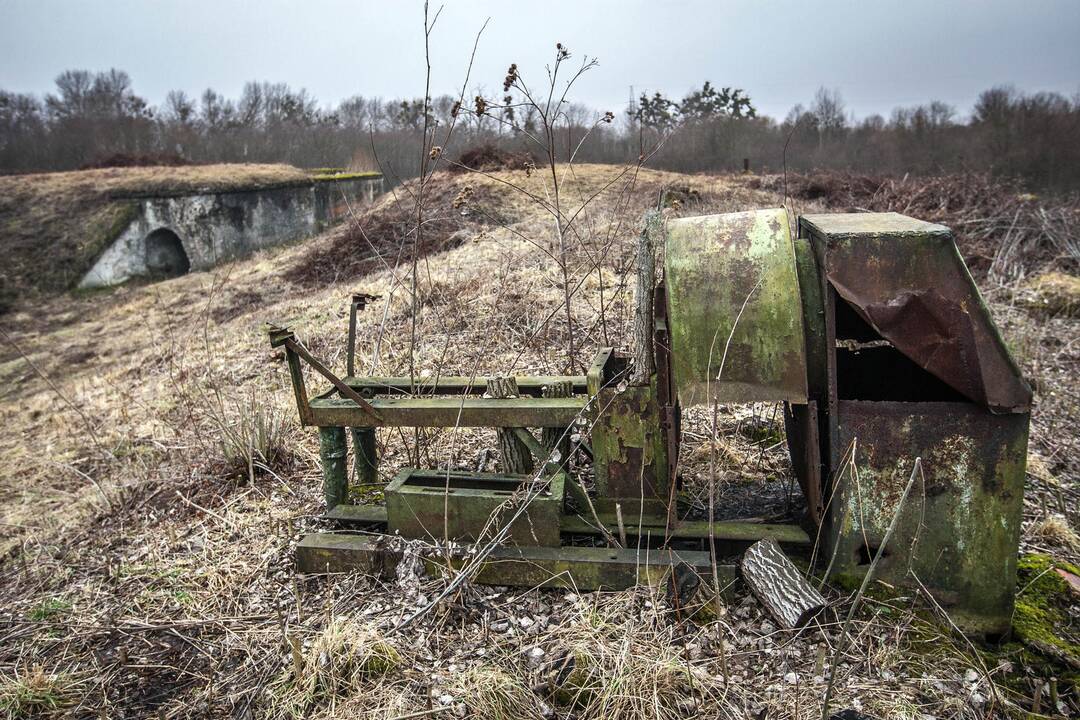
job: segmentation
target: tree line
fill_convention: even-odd
[[[1080,187],[1080,94],[1070,98],[1051,92],[1026,93],[1004,85],[981,93],[969,116],[962,118],[955,107],[939,101],[895,109],[888,118],[877,115],[855,120],[838,92],[822,88],[806,106],[796,105],[782,121],[758,114],[746,90],[707,83],[676,101],[660,92],[641,93],[615,123],[613,112],[602,113],[569,101],[559,111],[561,155],[592,162],[632,162],[645,154],[651,166],[685,172],[738,171],[747,161],[753,171],[840,169],[887,174],[977,171],[1023,178],[1032,188],[1073,189]],[[0,90],[0,172],[10,173],[77,169],[117,156],[169,157],[184,162],[282,162],[304,167],[382,168],[393,179],[415,175],[423,127],[457,123],[455,142],[459,151],[484,142],[512,150],[528,149],[527,136],[535,126],[534,110],[505,87],[501,98],[478,93],[463,103],[453,96],[387,100],[357,95],[326,107],[308,92],[282,83],[248,82],[238,98],[228,98],[209,88],[197,97],[173,90],[159,107],[137,95],[128,74],[116,69],[96,73],[73,69],[57,76],[54,91],[41,96]]]

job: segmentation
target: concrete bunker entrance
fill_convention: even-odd
[[[179,236],[172,229],[161,227],[148,234],[145,239],[145,260],[148,273],[152,278],[169,278],[181,276],[189,272],[191,267],[190,261]]]

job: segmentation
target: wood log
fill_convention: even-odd
[[[356,480],[357,485],[370,485],[379,483],[378,466],[378,455],[375,430],[371,428],[352,428],[353,456]]]
[[[655,357],[653,344],[654,332],[654,304],[656,280],[656,248],[661,241],[664,228],[662,214],[658,211],[649,211],[644,216],[643,227],[638,239],[636,256],[637,272],[636,302],[633,323],[634,357],[634,367],[631,381],[632,385],[647,385],[655,371]]]
[[[497,432],[500,452],[504,472],[512,474],[532,474],[534,467],[532,455],[527,445],[517,437],[512,428],[499,428]],[[487,379],[487,394],[492,398],[502,399],[519,397],[519,393],[515,377],[493,377]]]
[[[324,493],[327,511],[346,501],[348,489],[347,480],[347,454],[346,433],[344,427],[319,427],[320,441],[320,460],[322,465]]]
[[[740,567],[743,579],[754,594],[772,615],[788,630],[801,627],[826,606],[825,599],[803,576],[783,552],[774,540],[766,539],[753,544],[743,556]]]
[[[550,450],[558,450],[558,458],[552,457],[550,461],[561,465],[566,462],[570,448],[570,433],[566,427],[557,427],[553,428],[543,428],[541,432],[541,444]],[[567,379],[546,384],[542,389],[542,398],[560,398],[573,397],[573,383]]]

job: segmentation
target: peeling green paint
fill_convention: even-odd
[[[1019,536],[1027,442],[1027,415],[993,416],[970,404],[840,401],[839,446],[846,447],[856,439],[854,470],[844,474],[829,510],[829,522],[840,531],[825,534],[830,545],[826,557],[836,556],[830,580],[838,583],[862,577],[897,509],[916,457],[921,457],[925,482],[916,482],[875,576],[895,586],[917,586],[915,577],[930,590],[958,625],[971,632],[1003,632],[1008,629],[1016,574],[1016,550]]]
[[[611,510],[617,501],[622,504],[624,513],[637,515],[639,502],[644,501],[644,512],[664,512],[670,488],[668,473],[666,437],[661,429],[657,399],[656,378],[654,374],[649,386],[631,386],[624,389],[606,388],[600,390],[593,404],[597,413],[591,432],[596,485],[599,495],[595,503],[598,509]]]
[[[665,274],[675,382],[683,405],[707,403],[710,399],[736,402],[789,400],[806,401],[806,341],[803,329],[803,311],[792,241],[785,209],[766,210],[670,220],[665,253]]]

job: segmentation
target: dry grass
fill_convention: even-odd
[[[36,666],[31,669],[22,671],[14,670],[11,675],[0,672],[0,713],[9,720],[19,720],[32,717],[42,717],[61,713],[76,703],[80,685],[67,675],[47,673],[41,666]]]
[[[480,665],[466,668],[460,675],[452,690],[452,696],[460,700],[474,717],[495,720],[534,720],[544,716],[544,707],[535,693],[525,683],[521,673],[513,673],[513,668],[491,665]]]
[[[1075,317],[1080,314],[1080,277],[1056,271],[1038,275],[1026,283],[1024,288],[1027,292],[1021,297],[1027,306],[1043,315]]]
[[[0,456],[0,545],[0,670],[6,682],[40,663],[51,677],[80,680],[71,714],[117,716],[396,717],[430,707],[452,717],[530,716],[550,708],[557,716],[818,717],[825,676],[815,666],[819,647],[831,648],[839,632],[828,616],[800,634],[779,631],[751,597],[735,597],[720,619],[701,625],[678,621],[649,590],[581,594],[466,587],[402,635],[391,628],[446,585],[438,577],[385,585],[364,576],[296,577],[290,563],[296,540],[321,524],[312,515],[322,504],[316,434],[297,428],[284,358],[269,348],[260,324],[270,318],[293,324],[310,350],[334,368],[342,369],[349,293],[363,289],[383,297],[359,318],[359,368],[400,375],[409,365],[410,300],[394,271],[394,262],[304,284],[286,278],[343,237],[339,229],[303,245],[277,249],[204,273],[100,294],[47,300],[4,317],[4,331],[19,344],[0,346]],[[545,253],[549,229],[530,203],[512,193],[498,196],[501,221],[467,221],[464,241],[422,259],[417,367],[422,374],[558,373],[568,364],[560,276]],[[1014,714],[1021,690],[995,700],[976,656],[909,599],[869,604],[838,667],[838,708],[857,704],[876,717],[982,718]],[[625,283],[640,214],[669,183],[688,187],[686,215],[776,205],[776,196],[735,179],[642,171],[632,189],[614,186],[583,214],[571,259],[577,285],[573,310],[583,358],[605,343],[626,348],[632,295]],[[1045,502],[1056,513],[1059,491],[1074,524],[1076,416],[1065,395],[1076,386],[1075,319],[1034,320],[1005,287],[990,296],[1008,337],[1027,332],[1044,381],[1032,444],[1054,484],[1032,476],[1024,542],[1046,542],[1031,533]],[[789,482],[772,406],[725,409],[722,432],[733,494]],[[474,467],[491,438],[481,433],[444,431],[425,437],[423,463]],[[264,461],[275,446],[289,448],[289,457],[244,483],[222,458],[227,427]],[[686,414],[688,495],[693,500],[707,433],[707,417]],[[385,478],[407,463],[410,438],[389,429],[378,434]],[[605,186],[611,167],[581,166],[566,183],[567,196],[580,200]],[[491,178],[458,174],[449,182],[488,186],[511,176],[542,192],[542,179],[512,171]],[[287,418],[271,443],[258,442],[251,397],[267,417]],[[401,658],[374,674],[365,658],[382,642]],[[728,681],[718,669],[718,632],[730,651]],[[301,642],[301,682],[297,683],[288,636]],[[575,657],[573,672],[560,680],[557,662]],[[1002,684],[1008,673],[991,665],[990,680]],[[848,599],[834,592],[829,598],[841,614]],[[386,317],[378,357],[372,352]],[[62,400],[41,375],[55,379]]]
[[[1071,526],[1067,518],[1060,514],[1053,514],[1043,519],[1032,529],[1031,534],[1035,537],[1048,542],[1053,546],[1062,547],[1075,553],[1080,551],[1080,535]]]
[[[333,618],[304,649],[296,637],[289,638],[292,664],[283,671],[272,693],[272,711],[290,718],[306,718],[318,711],[332,708],[340,699],[361,691],[365,684],[381,682],[384,677],[399,668],[403,661],[402,653],[374,625],[341,618]]]

